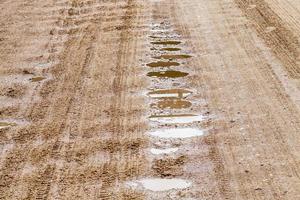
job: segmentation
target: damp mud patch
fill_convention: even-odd
[[[39,76],[38,77],[34,77],[29,80],[32,82],[39,82],[47,78]]]
[[[187,76],[189,73],[178,71],[172,70],[168,70],[168,71],[152,72],[147,73],[147,76],[150,77],[165,78],[178,78]]]
[[[194,128],[173,128],[169,129],[165,129],[153,131],[148,134],[154,137],[165,138],[165,139],[172,138],[178,138],[178,139],[182,138],[183,139],[188,138],[201,136],[204,134],[203,130],[201,130]]]
[[[141,186],[145,189],[148,190],[155,192],[163,191],[167,191],[175,189],[176,190],[189,188],[192,184],[192,182],[187,180],[175,178],[170,179],[156,178],[146,178],[144,179],[139,180],[135,181],[127,182],[127,185],[134,188]]]
[[[177,115],[151,115],[149,118],[150,122],[151,121],[168,124],[183,124],[187,123],[200,122],[204,120],[204,116],[200,115],[188,114],[179,114]]]
[[[165,67],[178,66],[181,64],[177,62],[169,62],[159,61],[157,62],[152,62],[147,64],[147,66],[152,67]]]
[[[148,93],[147,95],[152,98],[185,98],[192,94],[192,92],[188,90],[182,89],[167,89],[163,90],[156,90]]]
[[[172,40],[168,40],[166,41],[159,41],[151,42],[151,44],[160,45],[177,45],[181,44],[181,41]]]
[[[178,99],[165,99],[167,100],[163,100],[156,103],[152,104],[152,107],[155,107],[161,109],[181,109],[188,108],[192,106],[192,103],[189,101],[182,100]]]
[[[179,51],[182,49],[180,48],[162,48],[159,50],[164,51]]]
[[[0,96],[5,96],[13,98],[22,97],[26,93],[27,87],[24,85],[16,83],[9,87],[5,88],[0,87]]]
[[[169,158],[159,159],[155,160],[152,166],[152,168],[157,175],[161,177],[171,177],[178,176],[182,175],[183,171],[183,169],[182,168],[187,159],[186,156],[181,156],[177,158]]]
[[[180,54],[176,55],[162,55],[153,57],[153,58],[158,59],[166,59],[170,60],[177,59],[184,59],[191,58],[192,56],[185,54]]]

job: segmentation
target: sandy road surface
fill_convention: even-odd
[[[164,199],[180,199],[184,200],[205,199],[223,199],[300,200],[300,60],[300,2],[291,0],[113,0],[0,0],[0,199]]]

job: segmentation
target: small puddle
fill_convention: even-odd
[[[156,107],[162,109],[181,109],[188,108],[192,106],[192,103],[188,101],[177,99],[165,99],[167,100],[163,100],[158,102],[154,104],[153,103],[153,107]]]
[[[163,48],[159,50],[163,51],[179,51],[182,49],[180,48]]]
[[[162,55],[153,57],[153,58],[158,59],[170,59],[168,60],[177,59],[184,59],[191,58],[192,56],[184,54],[180,54],[176,55]]]
[[[153,115],[149,117],[150,120],[156,122],[168,124],[181,124],[188,123],[199,122],[204,120],[204,116],[200,115],[186,114],[180,114],[178,115]]]
[[[159,61],[157,62],[152,62],[147,64],[147,66],[152,67],[167,67],[174,66],[178,66],[181,64],[177,62],[169,62]]]
[[[149,133],[151,136],[163,138],[187,138],[199,136],[201,136],[205,133],[203,131],[195,128],[173,128],[169,129],[166,129],[154,131]]]
[[[166,191],[174,189],[184,189],[190,187],[192,184],[192,182],[187,180],[174,178],[172,179],[153,178],[145,178],[147,179],[142,179],[137,181],[133,181],[128,183],[129,186],[136,187],[140,185],[142,185],[143,188],[156,192],[161,191]]]
[[[179,150],[177,149],[179,148],[173,148],[161,149],[153,148],[149,150],[151,151],[150,152],[153,154],[157,155],[164,154],[168,154],[173,153]]]
[[[12,126],[16,126],[17,124],[16,123],[4,122],[0,122],[0,128],[2,128]]]
[[[45,79],[45,77],[39,77],[41,76],[37,77],[34,77],[30,79],[32,82],[37,82],[41,81]]]
[[[178,78],[187,76],[189,73],[179,71],[169,70],[168,71],[152,72],[147,73],[147,76],[151,77],[164,78]]]
[[[190,95],[192,94],[192,92],[188,90],[182,89],[168,89],[164,90],[159,90],[153,91],[148,93],[148,96],[152,98],[185,98]]]
[[[151,44],[162,45],[176,45],[181,44],[181,41],[169,40],[165,41],[161,41],[151,42]]]
[[[158,36],[149,36],[149,38],[158,39],[162,38],[164,37]]]

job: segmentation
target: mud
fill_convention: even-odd
[[[59,0],[31,0],[15,1],[1,0],[0,8],[0,199],[33,199],[174,200],[194,200],[198,199],[215,200],[233,199],[242,200],[298,200],[300,193],[300,146],[300,103],[299,80],[300,2],[292,0],[213,0],[151,0],[147,1],[129,0]]]

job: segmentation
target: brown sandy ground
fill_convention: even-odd
[[[296,200],[300,198],[300,112],[299,19],[299,1],[283,0],[276,7],[276,0],[211,0],[58,0],[1,0],[0,8],[0,120],[7,125],[0,128],[0,199],[204,199],[215,199]],[[194,103],[184,111],[206,114],[207,118],[203,123],[195,123],[190,126],[208,130],[204,137],[171,141],[172,145],[180,147],[180,151],[171,157],[154,157],[148,153],[148,149],[156,140],[148,136],[145,132],[161,127],[150,127],[147,117],[151,108],[149,100],[144,94],[153,82],[145,75],[149,70],[146,64],[151,62],[151,24],[163,22],[171,27],[168,33],[179,34],[184,46],[193,57],[184,64],[184,70],[190,73],[188,78],[179,80],[181,86],[194,92],[189,101]],[[142,177],[181,178],[191,180],[194,185],[182,191],[155,193],[144,190],[133,190],[124,183]],[[283,6],[285,2],[294,9],[291,13]]]

